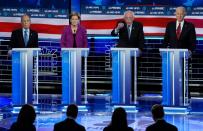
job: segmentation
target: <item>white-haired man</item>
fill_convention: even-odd
[[[176,21],[169,22],[167,25],[165,34],[164,39],[164,46],[170,48],[185,49],[189,49],[191,51],[195,49],[196,41],[196,35],[195,28],[193,24],[184,20],[186,13],[186,11],[184,7],[177,7],[176,10],[175,14],[176,16]]]
[[[141,23],[134,21],[134,12],[130,11],[126,11],[124,14],[124,16],[123,21],[119,21],[116,25],[116,27],[112,30],[111,35],[114,36],[119,36],[118,47],[125,47],[138,48],[142,49],[144,45],[144,40],[143,25]]]
[[[143,49],[144,45],[144,37],[143,26],[141,23],[134,21],[135,17],[134,16],[134,12],[130,11],[126,11],[124,14],[123,21],[119,21],[116,25],[116,27],[112,30],[111,35],[114,36],[119,36],[119,38],[118,42],[117,47],[130,48],[138,48],[141,50]],[[132,56],[131,63],[131,98],[133,102],[134,100],[134,59]],[[137,62],[139,63],[139,58]]]

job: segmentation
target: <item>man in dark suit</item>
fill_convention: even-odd
[[[116,28],[112,30],[111,34],[112,36],[116,36],[119,35],[119,41],[117,47],[125,47],[134,48],[138,48],[142,49],[144,45],[144,40],[143,25],[141,23],[134,21],[134,12],[130,11],[126,11],[124,15],[124,21],[118,22],[117,26]]]
[[[153,105],[151,110],[153,119],[155,122],[155,123],[151,125],[146,128],[146,131],[167,131],[165,130],[170,131],[178,131],[177,127],[175,127],[175,126],[171,124],[166,122],[163,118],[164,118],[164,113],[163,106],[158,104],[154,104],[156,105]]]
[[[29,15],[26,14],[21,17],[21,22],[22,28],[15,30],[12,32],[10,43],[10,47],[11,49],[14,48],[34,48],[38,47],[38,33],[35,31],[31,29],[30,30],[31,21]]]
[[[179,7],[177,8],[176,9],[176,13],[175,11],[176,17],[176,21],[169,22],[167,25],[165,34],[164,39],[164,46],[167,47],[171,48],[186,49],[190,49],[188,50],[193,51],[195,48],[196,39],[196,35],[195,28],[193,24],[184,20],[185,14],[186,16],[186,11],[184,7]]]
[[[143,25],[141,23],[134,21],[134,12],[130,11],[126,11],[124,14],[124,21],[119,21],[115,29],[112,30],[111,34],[112,36],[116,36],[119,35],[119,38],[117,47],[132,48],[140,48],[138,49],[142,50],[144,46],[144,38]],[[134,58],[132,58],[131,61],[132,65],[131,63],[131,89],[132,101],[134,101]],[[138,62],[139,64],[139,60],[138,58]]]
[[[169,22],[167,25],[165,34],[164,38],[163,45],[165,48],[184,49],[188,49],[189,50],[189,54],[191,57],[192,52],[195,48],[196,44],[196,35],[195,28],[193,24],[184,20],[184,18],[186,14],[186,9],[183,7],[177,7],[176,10],[175,14],[176,16],[176,21]],[[188,94],[190,98],[190,93],[188,93]],[[184,79],[183,82],[185,81]],[[190,63],[190,60],[189,61]],[[190,88],[189,89],[190,91]]]
[[[68,106],[66,114],[67,115],[67,119],[66,119],[63,121],[55,124],[54,127],[54,131],[85,131],[85,128],[81,125],[80,125],[74,120],[77,118],[78,112],[78,107],[76,105],[72,104]]]

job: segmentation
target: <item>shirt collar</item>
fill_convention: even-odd
[[[176,22],[176,29],[178,28],[179,22],[181,25],[181,30],[184,24],[184,20],[180,22],[177,21]]]
[[[26,29],[27,30],[29,34],[30,31],[29,27],[28,29],[23,28],[23,33]]]
[[[132,23],[131,25],[128,25],[126,26],[132,28]]]
[[[74,118],[70,116],[66,117],[69,119],[71,119],[75,121],[75,118]]]
[[[165,120],[162,118],[158,118],[160,119],[156,119],[156,122],[159,121]]]

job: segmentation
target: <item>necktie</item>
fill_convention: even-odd
[[[181,32],[181,23],[179,23],[179,24],[176,31],[176,35],[178,39],[179,39]]]
[[[127,29],[128,27],[128,36],[130,40],[131,31],[130,28],[130,25],[128,25]]]
[[[26,28],[24,31],[24,39],[25,47],[27,47],[28,39],[28,32]]]

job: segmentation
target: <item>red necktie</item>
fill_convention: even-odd
[[[177,38],[179,39],[181,32],[181,24],[180,22],[176,31]]]

